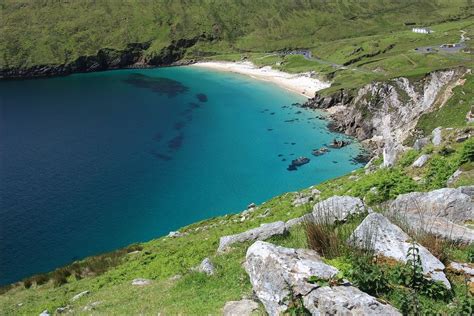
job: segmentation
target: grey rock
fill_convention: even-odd
[[[45,310],[38,315],[40,316],[50,316],[50,314],[48,310]]]
[[[252,300],[247,299],[243,299],[239,301],[230,301],[225,304],[223,311],[223,315],[226,316],[251,316],[253,312],[257,310],[259,306],[258,303]]]
[[[465,263],[451,262],[449,266],[450,269],[460,272],[467,275],[471,277],[474,277],[474,264]]]
[[[410,213],[418,215],[420,217],[440,217],[445,218],[457,224],[463,224],[465,221],[474,219],[474,205],[469,195],[462,192],[467,191],[469,187],[463,188],[446,188],[435,190],[428,192],[414,192],[400,195],[389,205],[389,212],[392,214],[399,214]]]
[[[319,287],[303,298],[304,306],[310,311],[312,315],[388,315],[401,315],[396,309],[389,305],[382,304],[375,298],[367,294],[352,286],[337,286],[331,287],[326,286],[322,287]]]
[[[223,252],[234,243],[241,242],[257,240],[263,240],[267,239],[272,236],[277,235],[283,235],[286,231],[286,226],[284,222],[280,221],[271,223],[267,224],[264,224],[259,227],[238,234],[226,236],[221,237],[217,251],[219,253]]]
[[[91,311],[95,309],[95,308],[101,304],[102,304],[102,301],[96,301],[94,302],[93,302],[87,305],[83,308],[83,311]]]
[[[430,139],[427,137],[423,138],[421,138],[416,140],[414,143],[413,148],[416,150],[420,150],[424,148],[424,147],[430,143]]]
[[[358,214],[368,211],[368,209],[360,198],[353,197],[349,196],[334,196],[327,199],[316,204],[313,208],[312,216],[317,220],[324,217],[326,222],[333,223],[336,221],[345,221],[349,215]]]
[[[459,179],[462,174],[462,170],[458,169],[448,178],[448,179],[446,183],[448,187],[452,185]]]
[[[403,149],[399,144],[395,143],[387,143],[384,147],[382,152],[383,156],[383,162],[382,167],[390,167],[394,166],[400,154],[402,153]]]
[[[292,202],[292,205],[296,207],[304,205],[310,203],[310,200],[311,202],[313,198],[310,196],[298,196],[300,197],[296,197]]]
[[[137,279],[133,279],[131,284],[135,286],[144,286],[149,285],[153,282],[151,280],[140,278],[135,278]]]
[[[441,145],[442,141],[442,128],[440,127],[436,127],[432,132],[432,141],[433,145],[437,146]]]
[[[167,237],[174,238],[183,236],[183,233],[182,233],[178,231],[171,231],[167,236]]]
[[[469,135],[463,135],[461,136],[460,136],[456,138],[456,142],[460,143],[466,141],[468,138],[469,140]]]
[[[77,294],[71,298],[71,301],[75,301],[86,295],[90,293],[90,291],[88,290],[81,292]]]
[[[289,229],[294,226],[305,222],[308,221],[312,221],[313,219],[313,217],[311,213],[310,214],[306,214],[300,217],[291,219],[286,222],[286,226],[288,230]]]
[[[374,250],[376,254],[402,262],[406,263],[408,250],[412,245],[410,242],[411,238],[397,226],[393,224],[385,217],[378,213],[373,213],[368,215],[360,225],[356,229],[350,237],[348,242],[353,245],[360,248],[366,248]],[[445,266],[425,248],[421,245],[417,245],[422,265],[423,272],[426,277],[433,280],[442,282],[449,290],[451,286],[444,273]]]
[[[68,305],[64,307],[60,307],[56,309],[56,313],[60,314],[63,313],[70,312],[71,307],[72,306]]]
[[[257,240],[247,251],[244,267],[249,275],[252,286],[255,293],[264,306],[269,315],[280,315],[286,311],[292,294],[294,297],[301,296],[305,307],[309,309],[313,315],[325,315],[327,311],[332,310],[338,315],[362,315],[364,311],[369,311],[368,315],[400,315],[394,308],[388,305],[383,305],[374,298],[356,288],[349,286],[322,287],[315,283],[308,283],[308,278],[313,276],[327,280],[339,273],[337,269],[324,263],[316,252],[308,249],[294,249],[277,246]],[[320,304],[317,302],[325,302]]]
[[[431,156],[427,154],[423,154],[413,162],[412,167],[419,168],[423,167],[426,163],[430,157]]]
[[[213,275],[215,272],[215,268],[209,258],[205,258],[201,263],[198,270],[208,275]]]

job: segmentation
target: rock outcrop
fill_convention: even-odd
[[[401,315],[392,306],[383,304],[373,297],[349,285],[322,286],[315,282],[308,282],[311,277],[327,280],[333,277],[338,273],[337,269],[324,263],[315,251],[304,249],[295,249],[280,247],[261,241],[257,241],[248,249],[244,266],[248,274],[255,293],[264,306],[269,315],[279,315],[285,312],[293,299],[302,298],[304,307],[310,311],[312,315]]]
[[[411,238],[397,226],[393,224],[385,217],[378,213],[373,213],[368,215],[360,225],[356,229],[350,237],[348,241],[351,245],[362,248],[367,248],[375,251],[376,254],[384,257],[391,258],[401,262],[407,262],[407,255],[412,244],[410,242]],[[444,272],[445,266],[424,247],[417,244],[422,265],[423,272],[427,278],[442,282],[448,289],[452,288]]]
[[[259,306],[258,303],[252,300],[247,299],[243,299],[239,301],[230,301],[226,303],[223,309],[223,315],[226,316],[251,316],[253,312],[257,310]]]
[[[149,285],[153,282],[150,280],[141,278],[137,278],[137,279],[132,280],[131,284],[135,286],[144,286]]]
[[[474,186],[469,187],[453,188],[445,188],[427,192],[414,192],[400,195],[393,201],[389,204],[389,216],[408,225],[412,229],[435,234],[448,239],[470,243],[474,241],[474,231],[463,224],[467,221],[474,220],[474,204],[470,193],[474,190]]]
[[[314,205],[312,215],[317,218],[320,217],[324,217],[326,222],[330,223],[339,222],[343,222],[351,215],[359,214],[370,210],[363,202],[360,198],[349,196],[334,196],[329,198]]]
[[[330,125],[331,129],[356,137],[380,154],[384,147],[391,143],[402,145],[406,139],[411,136],[420,116],[444,104],[448,98],[443,91],[450,91],[454,86],[464,83],[460,79],[468,70],[461,68],[447,70],[435,71],[416,81],[412,81],[403,77],[397,78],[384,82],[374,82],[356,90],[340,90],[329,96],[317,95],[303,106],[314,108],[329,109],[333,121]],[[388,148],[386,152],[391,153],[393,148]],[[420,142],[417,146],[424,145]]]
[[[270,238],[271,236],[284,234],[286,231],[286,226],[284,222],[280,221],[271,223],[267,224],[264,224],[259,227],[234,235],[224,236],[220,238],[219,246],[217,252],[220,253],[224,252],[227,249],[234,243],[239,243],[247,241],[260,240],[264,240]]]

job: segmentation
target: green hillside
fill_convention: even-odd
[[[337,1],[215,0],[163,0],[153,1],[125,0],[121,1],[109,0],[93,1],[3,0],[0,5],[2,16],[0,20],[0,67],[27,67],[44,64],[61,64],[70,62],[80,56],[96,54],[100,48],[124,48],[128,43],[152,42],[146,54],[153,55],[175,40],[194,37],[203,33],[212,34],[215,40],[201,44],[194,52],[219,53],[244,52],[265,52],[290,48],[319,48],[328,54],[346,43],[340,42],[333,46],[333,41],[377,34],[386,34],[407,29],[406,23],[415,23],[419,25],[428,25],[468,18],[473,12],[472,0],[430,1],[359,1],[341,0]]]

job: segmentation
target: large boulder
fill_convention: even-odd
[[[283,235],[286,231],[286,227],[285,222],[279,221],[271,223],[267,224],[264,224],[259,227],[237,234],[233,235],[224,236],[220,238],[219,246],[217,252],[221,253],[228,249],[232,244],[237,243],[256,240],[264,240],[269,238],[275,235]]]
[[[421,216],[442,217],[458,224],[463,224],[465,221],[474,219],[474,205],[469,195],[462,191],[467,189],[460,188],[456,189],[450,188],[444,188],[428,192],[414,192],[400,195],[390,204],[389,208],[391,213],[413,213]]]
[[[226,316],[251,316],[253,312],[257,310],[259,306],[258,303],[252,300],[247,299],[243,299],[239,301],[230,301],[226,303],[223,309],[223,315]]]
[[[213,275],[215,272],[215,268],[213,264],[210,260],[209,258],[205,258],[200,264],[198,268],[198,271],[204,273],[208,275]]]
[[[333,223],[337,221],[345,221],[350,215],[359,214],[365,212],[369,210],[360,198],[353,197],[349,196],[334,196],[329,198],[314,205],[312,215],[316,218],[323,218],[329,223]]]
[[[409,249],[412,245],[410,236],[397,226],[393,224],[384,216],[378,213],[371,213],[363,221],[355,230],[348,240],[349,243],[360,248],[368,248],[374,251],[378,255],[406,263]],[[442,282],[449,290],[451,286],[444,273],[445,266],[424,247],[417,244],[422,265],[423,272],[427,278]]]
[[[414,192],[398,196],[389,206],[389,214],[391,218],[395,218],[399,221],[403,222],[415,231],[429,232],[447,239],[469,243],[474,241],[474,231],[463,224],[474,219],[474,206],[471,195],[473,186],[470,187],[463,187],[455,189],[451,188],[445,188],[428,192]]]
[[[382,304],[373,297],[349,285],[322,286],[314,282],[307,282],[310,277],[327,280],[333,277],[338,273],[337,269],[324,263],[316,252],[308,249],[293,249],[276,246],[266,242],[257,241],[248,249],[244,266],[248,274],[255,293],[265,307],[269,315],[279,315],[285,312],[294,298],[302,297],[304,306],[314,315],[324,315],[328,314],[339,315],[400,315],[397,310],[389,305]]]

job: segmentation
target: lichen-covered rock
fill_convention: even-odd
[[[440,127],[436,127],[432,132],[432,141],[433,145],[437,146],[441,145],[442,141],[442,128]]]
[[[336,221],[345,221],[349,215],[359,214],[365,212],[369,210],[360,198],[353,197],[349,196],[334,196],[316,204],[313,208],[312,214],[315,218],[319,218],[324,217],[326,222],[333,223]]]
[[[314,315],[325,315],[329,313],[336,315],[399,315],[398,311],[391,306],[380,303],[373,297],[349,285],[330,287],[308,282],[308,278],[313,277],[327,280],[339,273],[337,269],[324,263],[316,252],[306,249],[294,249],[277,246],[261,241],[257,241],[248,249],[244,266],[248,274],[255,293],[265,307],[269,315],[280,315],[286,311],[292,299],[296,297],[302,297],[304,306]]]
[[[215,268],[209,258],[205,258],[201,263],[198,269],[199,271],[204,273],[208,275],[213,275],[215,272]]]
[[[82,292],[81,292],[77,294],[71,298],[71,301],[75,301],[86,295],[87,295],[91,292],[87,290]]]
[[[251,316],[254,311],[258,309],[259,306],[258,303],[252,300],[247,299],[243,299],[239,301],[230,301],[226,303],[223,309],[223,315],[226,316]]]
[[[217,252],[223,252],[234,243],[241,242],[256,240],[263,240],[267,239],[272,236],[277,235],[283,235],[286,231],[286,226],[284,222],[280,221],[271,223],[267,224],[264,224],[259,227],[234,235],[224,236],[220,238],[219,246]]]
[[[356,229],[350,237],[348,242],[353,245],[362,248],[368,248],[374,250],[376,254],[402,262],[407,262],[407,253],[412,245],[410,242],[411,238],[397,226],[393,224],[385,217],[378,213],[373,213],[368,215],[360,225]],[[445,266],[424,247],[417,244],[422,265],[423,272],[427,278],[442,282],[449,290],[451,286],[444,273]]]
[[[413,162],[412,167],[419,168],[423,167],[429,159],[430,155],[426,154],[423,154]]]
[[[463,189],[459,188],[444,188],[442,189],[435,190],[428,192],[414,192],[400,195],[391,203],[389,208],[392,213],[399,212],[409,212],[426,216],[443,217],[455,223],[461,224],[468,220],[474,220],[474,205],[469,195],[463,192]]]
[[[135,286],[144,286],[149,285],[153,282],[150,280],[141,278],[137,278],[137,279],[132,280],[132,282],[131,284]]]

